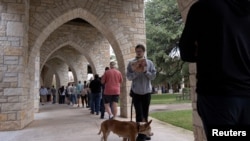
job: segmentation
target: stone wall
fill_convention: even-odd
[[[109,46],[112,47],[117,57],[118,65],[119,69],[124,76],[124,83],[122,84],[121,105],[121,116],[128,117],[129,113],[130,99],[127,94],[131,82],[126,82],[125,72],[128,59],[134,57],[134,46],[139,43],[146,44],[144,14],[144,4],[143,0],[86,0],[82,1],[76,0],[12,0],[10,1],[0,1],[1,22],[0,27],[0,86],[0,130],[11,130],[22,129],[34,120],[34,113],[39,111],[39,89],[41,85],[50,85],[52,73],[56,75],[57,88],[62,85],[66,85],[67,79],[67,73],[69,65],[74,72],[74,76],[78,81],[86,76],[83,66],[89,63],[95,73],[102,74],[105,68],[109,63]],[[66,23],[77,18],[85,20],[90,26],[73,26]],[[71,54],[72,61],[65,56],[64,48],[71,48],[79,53]]]
[[[24,0],[22,1],[0,1],[1,22],[0,25],[0,89],[0,130],[7,130],[20,129],[22,128],[32,121],[34,116],[33,112],[34,100],[33,101],[34,95],[29,95],[29,89],[28,82],[23,81],[27,79],[27,71],[25,70],[25,66],[27,62],[27,46],[28,40],[27,36],[28,26],[27,28],[29,16],[28,9],[29,5],[28,1]]]

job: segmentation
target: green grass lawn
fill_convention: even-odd
[[[171,124],[175,126],[183,128],[188,130],[193,131],[192,118],[192,110],[178,110],[176,111],[170,111],[154,112],[150,114],[150,116],[161,121]],[[189,103],[192,101],[190,100],[176,100],[176,95],[178,94],[152,94],[151,100],[151,104],[172,104],[185,103]]]
[[[151,97],[152,95],[151,100],[151,104],[166,104],[181,103],[189,103],[192,101],[190,100],[176,100],[176,96],[180,94],[152,94]]]
[[[192,110],[180,110],[176,111],[172,111],[158,112],[154,112],[150,114],[150,116],[161,121],[171,124],[175,126],[183,128],[188,130],[193,131],[192,118]]]

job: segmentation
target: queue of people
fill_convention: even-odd
[[[94,114],[98,115],[100,113],[100,118],[103,119],[105,111],[108,113],[108,119],[115,119],[117,115],[117,109],[121,91],[121,85],[123,81],[123,77],[120,71],[116,67],[116,63],[112,61],[107,68],[106,66],[104,74],[100,78],[98,74],[94,74],[94,79],[89,81],[88,84],[86,80],[82,84],[79,80],[77,84],[73,83],[68,83],[67,87],[61,86],[58,90],[59,104],[67,104],[74,107],[89,108],[90,114]],[[156,70],[153,62],[145,57],[145,52],[146,50],[143,44],[139,44],[135,47],[136,57],[129,62],[127,68],[126,76],[128,80],[132,81],[131,90],[133,94],[132,99],[135,110],[136,116],[136,122],[147,122],[148,120],[149,109],[151,97],[152,89],[151,81],[156,77]],[[48,89],[42,86],[40,90],[41,100],[42,106],[46,100],[46,95],[51,95],[52,97],[47,97],[48,100],[52,100],[53,105],[56,101],[56,90],[53,86]],[[138,134],[137,141],[149,140],[151,138],[142,134]]]

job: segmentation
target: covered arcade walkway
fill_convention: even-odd
[[[0,140],[3,141],[100,141],[101,136],[96,134],[99,132],[100,123],[106,119],[100,119],[99,116],[90,114],[89,109],[85,108],[74,108],[65,104],[48,104],[41,107],[40,112],[35,114],[34,121],[25,128],[21,130],[13,131],[6,131],[0,132]],[[151,140],[154,141],[194,141],[193,133],[189,131],[161,122],[153,118],[152,126],[152,130],[154,134]],[[181,105],[155,105],[157,106],[152,105],[150,110],[158,110],[165,109],[170,110],[173,108],[182,109],[191,108],[191,104],[185,104]],[[112,132],[109,137],[109,141],[118,141],[123,139],[114,134]],[[129,120],[131,119],[121,118],[117,117],[118,120]]]

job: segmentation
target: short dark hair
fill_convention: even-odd
[[[105,67],[105,71],[110,69],[109,68],[109,67]]]
[[[139,45],[136,45],[135,49],[141,48],[143,51],[144,53],[145,51],[145,46],[141,44],[137,44]]]
[[[98,79],[99,77],[98,73],[97,75],[96,73],[94,76],[95,79]]]

